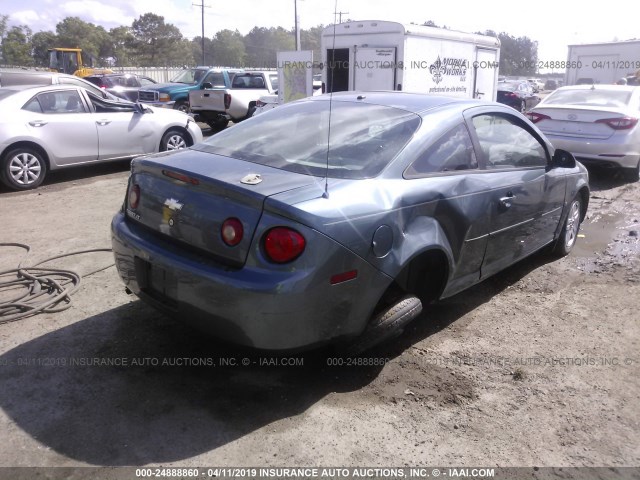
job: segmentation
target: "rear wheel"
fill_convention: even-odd
[[[625,168],[624,170],[624,174],[626,179],[631,182],[636,182],[640,180],[640,160],[638,164],[634,169],[634,167],[630,168]]]
[[[187,148],[189,144],[186,134],[177,130],[170,130],[166,132],[162,138],[160,148],[161,151],[168,151],[175,150],[183,148]]]
[[[26,190],[38,187],[43,181],[47,172],[47,165],[42,155],[34,149],[26,147],[21,147],[10,150],[5,156],[0,174],[0,178],[5,185],[14,190]]]
[[[362,335],[344,348],[345,355],[353,356],[357,355],[388,339],[396,337],[402,333],[404,326],[420,314],[422,310],[422,303],[418,297],[411,295],[407,295],[375,315]]]
[[[559,238],[554,248],[554,253],[559,256],[565,256],[569,254],[576,242],[578,234],[580,228],[582,208],[581,206],[582,200],[578,194],[570,204],[569,211]]]

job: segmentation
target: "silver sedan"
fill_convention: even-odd
[[[189,116],[181,112],[154,108],[127,102],[113,102],[97,96],[81,87],[69,85],[50,85],[41,87],[23,86],[0,88],[0,180],[11,189],[22,190],[35,188],[42,183],[48,171],[67,167],[128,158],[145,154],[188,147],[203,140],[201,130]]]
[[[640,127],[637,122],[640,117],[640,87],[609,85],[578,85],[561,88],[553,92],[529,113],[529,117],[547,137],[555,147],[570,151],[578,160],[586,165],[623,168],[630,181],[638,181],[640,173]]]

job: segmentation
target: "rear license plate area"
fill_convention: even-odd
[[[177,278],[172,272],[140,258],[136,257],[135,262],[136,277],[141,291],[168,306],[173,307],[177,306]]]

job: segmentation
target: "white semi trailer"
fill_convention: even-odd
[[[324,29],[321,37],[323,92],[351,91],[394,90],[490,100],[495,101],[497,88],[500,45],[498,38],[418,25],[408,25],[387,21],[353,21],[329,26]]]
[[[599,43],[569,45],[565,78],[565,85],[588,84],[614,84],[622,78],[630,76],[640,69],[640,40],[631,40],[630,41]]]

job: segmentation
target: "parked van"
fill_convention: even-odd
[[[324,28],[321,39],[323,92],[389,90],[409,91],[467,98],[477,98],[495,101],[497,89],[500,42],[498,38],[418,25],[407,25],[386,21],[358,21],[338,24]]]

